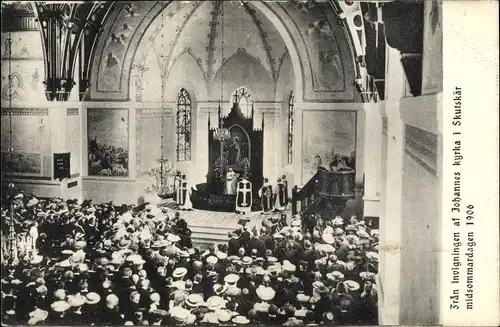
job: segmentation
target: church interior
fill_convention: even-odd
[[[333,211],[328,219],[362,219],[379,233],[376,250],[377,324],[428,325],[440,324],[440,236],[442,135],[441,130],[442,66],[441,1],[421,1],[232,1],[42,2],[2,2],[1,61],[1,110],[2,198],[23,193],[25,198],[72,200],[125,207],[161,199],[168,202],[169,215],[180,209],[191,230],[193,243],[227,243],[227,233],[237,228],[243,216],[255,227],[277,212],[305,224],[306,217]],[[2,201],[2,219],[13,214],[9,205]],[[10,235],[2,229],[2,248]]]

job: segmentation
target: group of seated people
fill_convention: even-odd
[[[255,324],[278,325],[344,325],[377,323],[378,231],[361,219],[336,217],[328,221],[319,214],[288,219],[284,213],[266,218],[259,226],[252,226],[249,218],[240,218],[241,227],[230,234],[227,244],[193,247],[190,229],[177,211],[146,203],[142,205],[117,207],[110,203],[96,205],[89,201],[64,200],[60,199],[41,200],[22,194],[4,202],[2,209],[2,240],[7,239],[13,223],[18,234],[27,233],[34,223],[38,231],[35,251],[29,252],[18,251],[18,258],[9,258],[1,263],[2,325],[226,325]]]

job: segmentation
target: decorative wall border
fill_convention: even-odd
[[[75,115],[79,115],[79,108],[67,108],[66,111],[66,115],[68,116]]]
[[[437,169],[438,138],[435,134],[431,133],[410,125],[406,125],[405,138],[405,152],[427,170],[434,175],[436,175]]]
[[[2,108],[1,113],[3,115],[20,115],[25,116],[23,115],[38,116],[48,116],[49,112],[49,108]]]
[[[166,117],[174,114],[174,109],[169,107],[170,108],[137,108],[136,111],[136,118],[138,119],[146,117],[153,115],[154,116],[161,116],[161,114],[164,114],[165,116]]]

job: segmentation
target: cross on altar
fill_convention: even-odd
[[[248,206],[247,199],[247,194],[251,191],[250,184],[249,182],[240,182],[240,190],[242,193],[243,197],[241,205],[244,206]]]

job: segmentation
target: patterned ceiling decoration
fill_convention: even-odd
[[[279,32],[276,24],[284,25],[288,35],[288,44],[293,44],[295,49],[289,55],[295,54],[295,68],[299,61],[302,72],[304,100],[334,100],[353,101],[351,86],[356,74],[354,53],[363,53],[362,36],[353,45],[347,40],[345,28],[339,22],[339,6],[332,10],[332,1],[291,0],[287,2],[246,1],[173,1],[169,2],[149,1],[117,4],[117,8],[122,7],[108,21],[103,36],[106,40],[95,56],[101,60],[93,73],[98,82],[92,88],[92,98],[123,99],[128,97],[129,81],[130,76],[139,76],[147,69],[146,60],[151,52],[156,54],[162,77],[167,78],[176,61],[186,55],[193,57],[204,77],[209,91],[223,63],[242,52],[258,61],[267,72],[272,81],[277,82],[282,61],[289,51],[282,36],[283,26]],[[221,46],[222,21],[224,21],[224,59]],[[342,8],[359,7],[356,3],[345,3]],[[222,20],[222,6],[224,10],[224,20]],[[275,15],[272,22],[269,15]],[[352,24],[361,24],[353,20]]]

